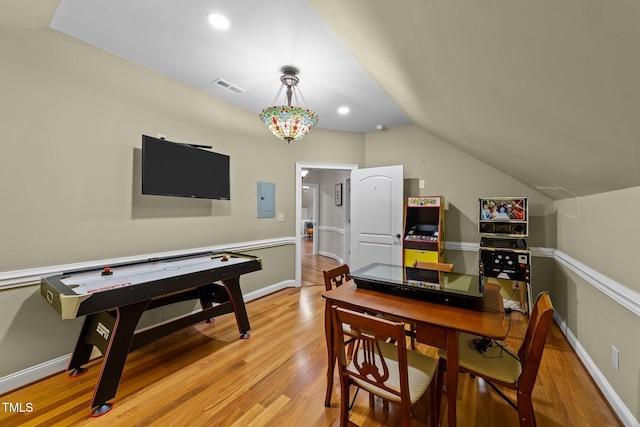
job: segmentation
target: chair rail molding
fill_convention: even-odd
[[[579,276],[587,282],[635,314],[640,316],[640,293],[626,287],[620,283],[596,271],[559,250],[551,248],[537,247],[532,247],[530,250],[532,256],[536,257],[551,258],[559,264],[567,268]],[[479,249],[479,243],[459,242],[447,242],[445,244],[445,249],[469,252],[477,252]]]
[[[0,291],[9,289],[35,285],[40,283],[42,276],[57,274],[67,271],[96,268],[107,265],[144,261],[153,258],[157,258],[188,255],[201,252],[218,251],[224,251],[237,252],[269,248],[278,246],[291,245],[295,244],[295,237],[285,237],[253,241],[241,242],[230,244],[187,249],[166,252],[147,254],[125,257],[90,261],[60,265],[42,267],[4,272],[0,272]]]

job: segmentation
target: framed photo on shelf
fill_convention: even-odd
[[[336,184],[335,187],[335,205],[337,206],[341,206],[342,204],[342,184]]]

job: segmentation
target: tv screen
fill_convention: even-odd
[[[480,233],[499,235],[504,235],[512,237],[519,237],[528,235],[527,224],[528,220],[527,197],[493,197],[479,199],[479,229]]]
[[[523,221],[527,220],[526,209],[526,198],[486,198],[484,199],[480,199],[480,220],[513,221]]]
[[[173,142],[166,140],[142,135],[142,194],[197,198],[230,200],[230,156],[213,152],[187,144]]]

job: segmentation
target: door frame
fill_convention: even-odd
[[[358,164],[344,164],[322,163],[300,162],[296,162],[295,171],[295,228],[294,232],[295,238],[295,286],[300,288],[302,275],[302,232],[301,228],[302,204],[301,198],[302,190],[302,178],[301,173],[303,169],[343,170],[350,171],[358,168]],[[314,221],[319,222],[321,218],[317,217]],[[317,228],[314,232],[318,232]]]
[[[301,187],[308,186],[310,191],[311,191],[313,203],[313,212],[311,212],[312,221],[314,226],[314,231],[312,235],[312,255],[316,255],[318,252],[318,239],[317,230],[319,211],[319,184],[305,184]],[[305,234],[302,233],[303,229],[300,234]]]

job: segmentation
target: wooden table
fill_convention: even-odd
[[[503,324],[502,300],[499,294],[499,286],[492,284],[485,284],[481,309],[475,310],[411,299],[370,290],[357,288],[352,279],[343,285],[322,294],[325,299],[325,329],[328,353],[327,387],[325,401],[325,406],[330,406],[333,385],[334,369],[337,359],[333,344],[333,331],[330,310],[332,305],[362,312],[385,314],[412,324],[416,326],[416,341],[447,350],[447,378],[448,426],[456,426],[456,399],[458,376],[458,331],[467,332],[495,339],[502,339],[506,334]]]

